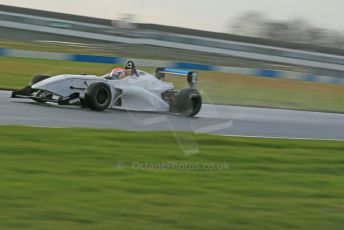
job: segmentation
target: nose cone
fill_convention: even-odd
[[[58,75],[60,76],[56,76],[46,79],[31,86],[34,89],[36,89],[48,91],[53,93],[57,95],[63,96],[67,96],[71,94],[71,90],[70,88],[71,84],[72,76],[62,75]]]
[[[79,88],[81,88],[85,87],[85,82],[90,83],[88,82],[99,81],[105,81],[105,79],[92,75],[70,75],[66,74],[68,75],[60,75],[52,77],[37,83],[31,86],[33,89],[44,90],[48,91],[54,94],[61,96],[68,96],[72,94],[74,92],[72,86]]]
[[[31,88],[36,89],[38,89],[47,90],[49,82],[50,83],[52,82],[48,80],[50,79],[46,79],[44,80],[39,82],[31,86]]]
[[[61,84],[61,82],[69,83],[73,78],[79,77],[79,75],[60,75],[52,77],[39,82],[33,85],[32,86],[33,89],[37,89],[48,90],[48,89],[53,87],[59,84]]]

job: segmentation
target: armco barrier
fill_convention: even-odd
[[[267,77],[276,78],[281,77],[282,73],[281,71],[271,70],[265,70],[267,69],[259,70],[261,69],[257,70],[256,74],[252,74],[254,75],[262,77]]]
[[[0,48],[0,56],[5,56],[6,49],[2,48]]]
[[[133,59],[136,63],[137,66],[146,67],[165,67],[196,70],[203,71],[213,71],[227,73],[260,77],[279,78],[295,80],[310,81],[325,83],[340,84],[344,84],[344,78],[329,76],[320,76],[309,73],[302,73],[294,72],[263,69],[243,68],[238,67],[216,66],[202,64],[181,62],[138,59]],[[127,60],[119,57],[87,55],[71,54],[49,52],[31,51],[0,48],[0,56],[13,57],[27,58],[70,61],[111,64],[123,65]]]
[[[88,55],[71,55],[71,61],[82,62],[102,63],[107,64],[117,64],[121,63],[121,60],[119,58],[115,57],[96,56]]]

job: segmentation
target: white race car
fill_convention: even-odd
[[[199,113],[202,106],[202,98],[199,92],[196,88],[197,76],[196,72],[165,68],[156,68],[156,77],[144,71],[136,69],[134,62],[129,61],[123,71],[114,71],[101,77],[92,75],[74,75],[68,74],[51,77],[40,75],[33,78],[30,85],[21,90],[12,92],[12,98],[28,98],[41,103],[49,102],[56,103],[60,105],[80,105],[91,109],[100,111],[111,108],[127,110],[140,111],[165,112],[178,113],[182,115],[192,117]],[[165,78],[165,74],[170,74],[186,76],[189,87],[178,91],[175,90],[173,84],[162,80]]]

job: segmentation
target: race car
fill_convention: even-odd
[[[156,76],[141,70],[137,70],[133,61],[128,61],[124,69],[116,68],[110,73],[103,76],[87,75],[83,74],[79,75],[67,74],[50,77],[43,75],[34,76],[31,81],[30,85],[21,90],[12,92],[12,98],[28,98],[40,103],[56,103],[60,105],[79,105],[94,110],[101,111],[112,108],[125,110],[157,112],[165,112],[178,113],[184,116],[192,117],[198,114],[202,106],[202,97],[200,93],[196,88],[197,78],[197,73],[192,71],[167,68],[156,68]],[[188,84],[188,88],[177,91],[172,83],[164,81],[166,74],[185,76]]]

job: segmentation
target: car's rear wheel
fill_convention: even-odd
[[[89,85],[85,93],[85,97],[84,101],[90,109],[98,111],[102,111],[108,108],[111,102],[111,98],[112,98],[111,94],[111,90],[109,86],[106,83],[102,82],[97,82]]]
[[[185,88],[187,89],[182,89],[177,95],[177,109],[180,114],[184,116],[191,117],[192,117],[198,114],[201,109],[202,105],[202,98],[198,90],[197,89],[189,88]]]
[[[38,76],[34,76],[31,80],[30,82],[30,86],[31,86],[37,83],[47,79],[50,77],[46,75],[36,75]],[[36,98],[32,98],[32,100],[33,100],[40,103],[45,103],[45,101],[41,99]]]

